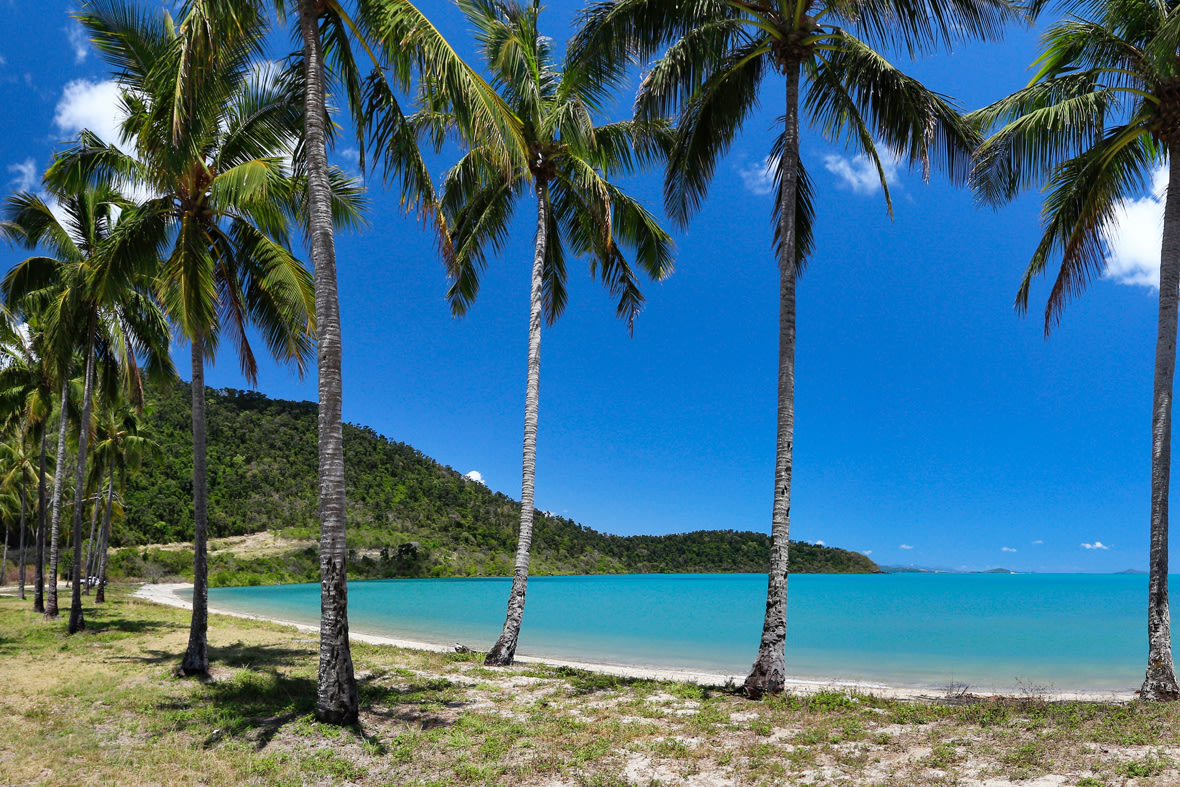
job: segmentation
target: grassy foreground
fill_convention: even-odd
[[[685,684],[632,680],[556,668],[485,669],[478,654],[435,654],[353,643],[362,703],[360,726],[344,730],[318,725],[312,718],[318,641],[290,627],[219,616],[209,619],[213,680],[206,684],[171,677],[187,639],[188,613],[130,598],[131,587],[115,587],[106,606],[86,608],[88,631],[68,638],[64,619],[45,623],[28,602],[0,598],[0,784],[221,784],[542,785],[560,786],[857,784],[926,785],[1079,785],[1174,785],[1180,783],[1180,707],[1048,702],[1034,691],[1017,699],[972,701],[964,697],[915,703],[833,691],[752,702],[731,693]]]

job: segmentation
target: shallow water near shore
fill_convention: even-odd
[[[895,574],[891,575],[798,575],[790,577],[787,655],[789,676],[803,680],[835,680],[938,689],[965,683],[973,691],[1040,690],[1110,692],[1138,689],[1146,661],[1146,576],[1061,574]],[[766,588],[765,574],[693,574],[538,577],[531,579],[518,653],[545,658],[677,670],[744,675],[753,660],[760,634]],[[458,642],[477,650],[490,648],[502,625],[510,578],[373,580],[349,582],[349,618],[352,631],[446,645]],[[209,604],[220,609],[312,624],[319,623],[319,585],[308,584],[210,589]]]

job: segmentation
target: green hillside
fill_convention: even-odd
[[[385,439],[371,429],[347,425],[344,431],[351,577],[510,575],[520,503],[435,462],[407,445]],[[316,408],[313,403],[272,400],[256,392],[211,389],[208,394],[209,522],[213,539],[268,530],[286,539],[305,542],[300,548],[263,556],[211,552],[211,574],[214,584],[303,581],[318,579],[318,559],[312,542],[318,538],[316,491]],[[708,531],[662,536],[618,536],[603,534],[568,519],[537,512],[531,568],[535,574],[681,572],[765,572],[769,558],[769,537],[761,533]],[[191,452],[189,387],[181,384],[166,395],[157,395],[145,417],[145,431],[164,447],[163,458],[148,462],[127,491],[125,523],[114,534],[115,545],[125,547],[183,541],[191,539]],[[791,553],[791,572],[874,573],[880,569],[865,556],[844,550],[794,542]],[[132,562],[148,558],[164,564],[164,570],[183,570],[186,552],[124,548],[116,563],[133,572]]]

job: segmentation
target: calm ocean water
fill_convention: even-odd
[[[789,675],[804,679],[837,679],[940,688],[955,680],[980,690],[1043,686],[1062,690],[1131,690],[1141,684],[1146,656],[1146,576],[1119,575],[894,574],[890,575],[797,575],[790,578],[787,653]],[[765,575],[650,575],[541,577],[531,579],[519,649],[520,654],[597,662],[744,675],[753,660],[760,634],[766,583]],[[358,581],[349,583],[349,615],[352,631],[446,644],[460,642],[480,650],[490,646],[501,628],[510,580],[505,578]],[[216,607],[316,624],[319,618],[319,585],[313,584],[210,589],[210,603]]]

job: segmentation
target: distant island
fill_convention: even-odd
[[[257,392],[209,389],[207,401],[211,585],[232,585],[319,581],[316,488],[316,404],[271,399]],[[351,578],[490,576],[511,576],[520,503],[435,461],[408,445],[389,440],[368,427],[344,425]],[[142,471],[132,479],[126,497],[126,519],[113,535],[113,572],[140,575],[191,575],[191,550],[153,546],[188,541],[192,530],[190,401],[189,386],[181,384],[151,400],[144,418],[144,432],[163,447],[163,457],[146,460]],[[658,536],[620,536],[601,533],[565,517],[537,511],[532,559],[533,575],[636,573],[766,572],[771,538],[763,533],[717,530]],[[789,564],[791,573],[881,573],[879,566],[860,552],[792,541]],[[264,533],[268,538],[232,538]]]

